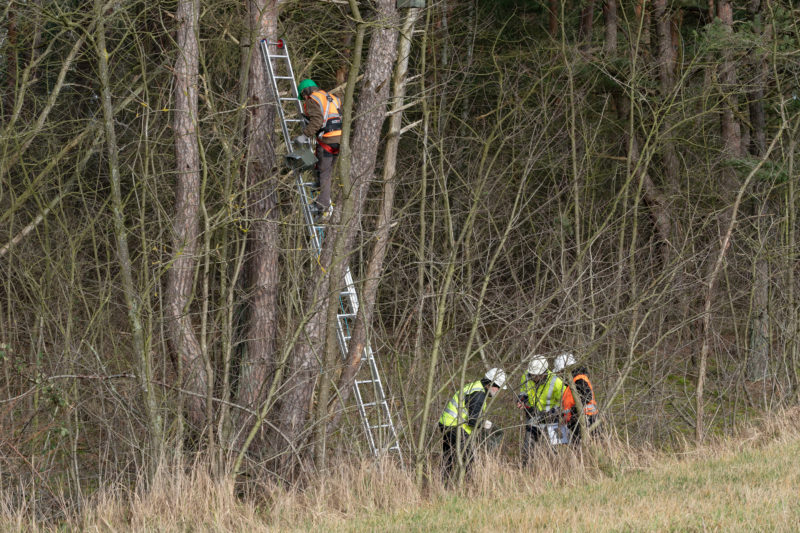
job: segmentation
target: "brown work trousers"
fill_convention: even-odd
[[[337,155],[330,153],[317,144],[316,151],[316,156],[318,161],[315,167],[315,176],[319,193],[316,200],[317,207],[322,211],[329,210],[331,203],[331,186],[333,170],[337,157]]]

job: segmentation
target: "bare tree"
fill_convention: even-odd
[[[162,448],[162,435],[161,420],[158,413],[153,386],[152,358],[146,342],[145,333],[141,318],[141,301],[134,282],[133,266],[130,256],[124,212],[119,157],[119,150],[114,122],[114,112],[111,93],[105,23],[106,12],[102,0],[96,0],[94,5],[96,21],[95,38],[105,133],[105,140],[111,183],[112,207],[118,260],[122,276],[122,288],[127,308],[127,314],[133,340],[133,350],[137,363],[137,377],[146,414],[150,456],[146,461],[149,473],[153,474],[161,458]]]

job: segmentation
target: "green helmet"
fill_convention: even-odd
[[[298,99],[301,100],[303,99],[302,94],[305,89],[311,87],[318,87],[314,81],[310,79],[305,79],[300,82],[297,89],[298,93]]]

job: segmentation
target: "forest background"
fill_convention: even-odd
[[[358,460],[369,453],[350,393],[365,341],[377,350],[406,465],[423,485],[438,468],[437,414],[454,390],[494,366],[504,366],[515,386],[530,355],[572,352],[589,368],[602,413],[598,431],[668,450],[730,432],[752,419],[798,402],[797,143],[800,136],[800,9],[793,1],[439,0],[422,8],[398,9],[393,1],[62,1],[6,1],[0,33],[0,218],[0,311],[2,488],[10,495],[35,501],[38,517],[57,518],[76,510],[85,495],[110,484],[132,486],[155,475],[161,464],[204,464],[215,478],[298,483],[327,473],[333,460]],[[292,174],[281,166],[283,145],[257,44],[262,37],[287,41],[297,73],[343,95],[346,120],[334,198],[337,208],[319,258],[309,252]],[[349,264],[362,298],[347,361],[338,353],[334,322],[343,268]],[[521,422],[510,395],[501,395],[491,407],[495,424],[506,429],[502,453],[517,455]]]

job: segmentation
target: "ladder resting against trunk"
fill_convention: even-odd
[[[274,41],[260,40],[260,48],[278,110],[278,114],[287,151],[287,162],[293,166],[297,191],[300,196],[304,220],[313,252],[320,256],[324,234],[324,225],[317,223],[312,205],[316,185],[309,169],[304,168],[304,159],[291,156],[303,153],[308,154],[312,149],[312,145],[294,146],[293,136],[298,136],[301,132],[303,123],[301,102],[298,98],[297,86],[286,43],[280,40]],[[388,453],[395,453],[402,460],[397,432],[381,378],[375,354],[368,341],[363,351],[361,366],[356,374],[353,389],[354,397],[371,452],[376,458]],[[358,311],[359,302],[350,267],[346,267],[343,281],[344,287],[339,293],[339,306],[336,326],[339,346],[343,357],[347,358],[349,344]]]

